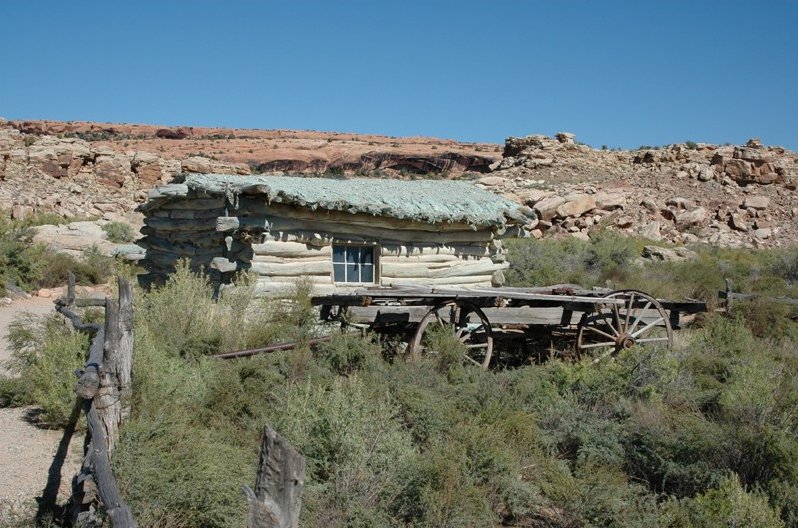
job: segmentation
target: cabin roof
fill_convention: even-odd
[[[158,208],[160,200],[169,200],[189,192],[195,196],[225,194],[234,205],[238,195],[263,195],[267,204],[277,203],[315,210],[340,211],[432,223],[463,223],[480,227],[493,227],[509,224],[524,224],[535,217],[530,209],[467,182],[446,180],[401,180],[358,178],[345,179],[314,177],[286,176],[246,176],[215,174],[201,175],[186,175],[184,184],[165,186],[150,193],[150,203],[143,209]]]

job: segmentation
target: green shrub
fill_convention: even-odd
[[[11,359],[8,363],[9,371],[19,378],[3,380],[2,384],[5,395],[1,396],[6,405],[34,404],[42,408],[41,420],[50,426],[63,426],[68,423],[75,405],[75,371],[83,367],[88,351],[89,339],[85,334],[70,332],[57,314],[47,317],[38,317],[28,314],[13,321],[9,327],[8,339],[12,353]]]
[[[693,498],[680,501],[671,500],[662,506],[661,525],[667,527],[713,528],[718,527],[742,527],[779,528],[785,526],[777,513],[769,506],[767,498],[758,493],[746,492],[735,475],[726,478],[715,488]]]
[[[108,240],[114,243],[127,243],[132,242],[135,238],[135,233],[132,226],[124,222],[114,221],[103,225],[102,230],[107,234]]]

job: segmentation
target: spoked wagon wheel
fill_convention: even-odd
[[[409,347],[409,352],[412,358],[416,359],[425,354],[436,354],[430,338],[432,331],[448,331],[465,346],[465,360],[487,370],[491,360],[493,351],[493,338],[489,321],[481,309],[469,303],[461,301],[446,301],[433,308],[423,317],[418,326]]]
[[[595,362],[638,344],[665,345],[670,351],[673,340],[673,332],[667,312],[657,300],[646,293],[635,290],[619,290],[608,295],[594,305],[594,311],[585,313],[579,321],[577,339],[577,355],[593,355]],[[623,303],[614,302],[619,300]]]

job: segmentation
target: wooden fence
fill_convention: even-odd
[[[757,294],[749,294],[734,292],[732,286],[732,282],[728,277],[725,281],[725,289],[718,292],[719,298],[724,301],[726,310],[727,312],[731,312],[733,305],[735,301],[741,301],[757,299],[763,299],[770,303],[783,304],[798,306],[798,299],[782,296],[764,296]]]
[[[133,290],[129,281],[120,277],[118,281],[119,299],[75,299],[75,277],[70,272],[66,298],[56,300],[56,310],[70,320],[75,330],[86,333],[92,336],[88,359],[84,368],[78,372],[79,377],[75,391],[83,401],[83,409],[87,415],[88,433],[82,468],[73,484],[72,509],[71,516],[73,525],[84,523],[94,516],[92,506],[99,498],[114,528],[131,528],[137,526],[129,508],[122,498],[111,469],[110,454],[118,440],[121,422],[129,412],[128,406],[130,391],[133,344]],[[105,308],[105,319],[103,324],[84,323],[74,309],[81,306],[100,306]]]
[[[56,310],[70,320],[75,330],[92,336],[87,363],[79,373],[75,391],[82,400],[82,408],[87,415],[88,430],[82,469],[73,482],[72,506],[70,514],[72,525],[88,523],[96,516],[93,506],[99,498],[113,528],[133,528],[137,526],[131,511],[121,495],[110,465],[110,455],[118,441],[122,422],[130,413],[131,376],[134,335],[133,304],[133,288],[129,281],[120,277],[118,281],[118,299],[106,298],[79,299],[75,295],[75,277],[70,272],[66,297],[56,300]],[[243,489],[248,505],[248,527],[253,528],[297,528],[306,469],[306,460],[282,437],[267,425],[263,429],[260,463],[254,491],[246,485]],[[89,306],[104,307],[105,318],[103,324],[85,323],[74,309]]]

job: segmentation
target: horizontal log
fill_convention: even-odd
[[[104,307],[106,304],[106,297],[100,297],[102,298],[96,297],[76,298],[74,301],[74,305],[77,307]]]
[[[160,232],[182,232],[193,233],[205,231],[215,231],[217,219],[207,219],[203,220],[191,219],[178,219],[162,218],[146,217],[144,221],[145,226]]]
[[[269,230],[271,224],[269,218],[259,217],[245,217],[221,216],[216,219],[216,225],[215,229],[220,232],[229,232],[239,230],[259,232]]]
[[[146,216],[160,218],[185,219],[211,219],[226,215],[224,208],[216,208],[200,210],[184,209],[177,209],[171,210],[163,208],[151,212]]]
[[[379,259],[382,264],[391,263],[398,264],[421,263],[432,263],[430,264],[456,262],[461,261],[461,258],[452,254],[423,254],[425,255],[405,256],[383,255]]]
[[[313,246],[306,243],[291,241],[274,241],[271,240],[260,243],[251,245],[254,255],[260,255],[286,257],[295,257],[331,255],[332,251],[330,246],[318,247]]]
[[[308,255],[291,257],[260,255],[255,254],[250,259],[251,262],[285,264],[299,264],[315,262],[324,262],[331,261],[331,255]]]
[[[468,245],[464,244],[460,245],[431,245],[427,246],[418,244],[410,245],[401,245],[383,244],[381,251],[382,256],[417,256],[440,255],[467,256],[491,256],[492,252],[488,249],[488,243],[480,243],[482,244]]]
[[[149,262],[162,266],[168,267],[173,266],[181,259],[186,259],[194,265],[206,265],[210,263],[214,257],[211,255],[196,255],[191,257],[183,256],[172,253],[148,250],[146,255],[143,260]]]
[[[148,193],[149,200],[157,200],[167,198],[183,198],[187,196],[189,192],[188,186],[185,184],[167,184],[151,189]]]
[[[482,309],[491,325],[501,325],[508,324],[537,326],[535,325],[557,326],[563,323],[563,309],[559,307],[543,308],[520,307],[506,308],[492,308],[488,307]],[[370,306],[366,307],[352,306],[347,309],[348,321],[360,323],[387,322],[399,322],[418,323],[433,306]],[[582,312],[570,312],[570,318],[565,320],[564,325],[576,324],[581,316]]]
[[[235,210],[237,216],[257,217],[266,216],[277,219],[303,220],[311,223],[319,221],[339,224],[343,226],[349,225],[353,226],[376,227],[391,230],[427,231],[435,232],[452,231],[474,231],[470,225],[465,223],[440,223],[434,224],[403,219],[399,219],[383,216],[318,209],[314,211],[307,208],[272,203],[267,205],[262,201],[249,199],[242,197],[239,201],[239,207]]]
[[[301,277],[297,276],[273,276],[259,275],[257,279],[256,283],[265,285],[271,282],[295,282]],[[310,284],[333,285],[333,280],[331,275],[302,275],[301,279],[310,283]]]
[[[386,278],[439,278],[460,277],[484,275],[491,275],[496,271],[507,267],[506,263],[494,263],[489,257],[475,261],[460,261],[449,263],[444,266],[435,267],[428,263],[381,263],[381,277]]]
[[[456,231],[439,233],[423,231],[409,231],[384,229],[362,226],[344,225],[317,221],[312,223],[295,220],[273,218],[270,223],[269,231],[280,236],[311,232],[318,233],[320,238],[335,241],[349,240],[354,241],[370,241],[385,244],[394,243],[398,245],[410,243],[421,244],[432,244],[445,245],[455,243],[486,243],[490,241],[493,235],[489,230],[475,231]]]
[[[251,263],[251,269],[256,272],[262,275],[293,276],[320,274],[332,274],[332,263],[329,259],[323,261],[317,261],[296,263],[282,264],[255,262]]]
[[[223,273],[227,273],[234,272],[239,268],[236,262],[228,260],[226,257],[217,257],[212,259],[210,266],[213,269],[215,269]]]
[[[447,285],[468,286],[491,287],[491,283],[492,275],[476,275],[475,276],[436,278],[402,278],[382,277],[380,283],[383,286],[400,286],[408,284],[413,284],[445,286]]]
[[[138,242],[140,246],[148,250],[152,250],[184,256],[191,257],[197,255],[219,255],[223,250],[224,244],[221,238],[214,240],[192,240],[177,243],[155,237],[148,236],[142,239]],[[213,244],[209,247],[198,247],[194,245],[195,242],[199,244]]]
[[[191,198],[193,199],[176,200],[166,203],[159,208],[162,210],[204,210],[224,208],[226,202],[225,198]]]

